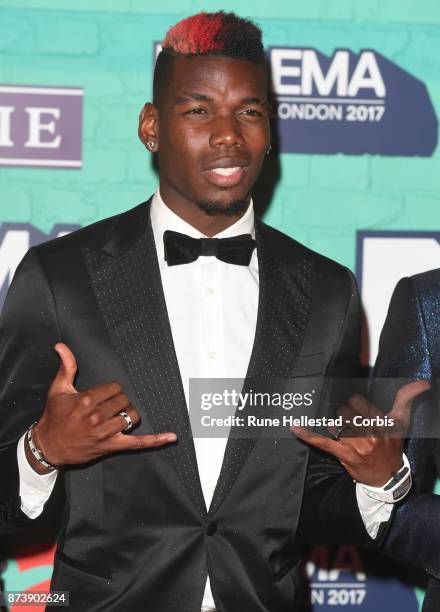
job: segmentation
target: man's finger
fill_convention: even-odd
[[[352,407],[348,406],[342,406],[337,412],[337,416],[342,418],[342,425],[343,429],[341,431],[341,427],[331,426],[327,428],[330,433],[334,436],[336,436],[339,438],[350,436],[357,436],[362,435],[366,428],[361,428],[353,424],[354,417],[359,416],[359,413],[355,411]]]
[[[127,427],[127,422],[125,418],[120,414],[116,413],[112,418],[108,419],[101,425],[99,430],[104,438],[109,438],[125,431]],[[133,424],[133,426],[139,423],[141,419],[137,410],[130,404],[126,407],[121,409],[128,414]]]
[[[356,394],[349,398],[348,402],[350,407],[356,412],[362,416],[366,418],[371,418],[373,410],[375,410],[371,403],[364,397],[360,395]]]
[[[63,343],[57,343],[54,347],[60,358],[61,362],[57,373],[50,387],[48,396],[64,393],[75,393],[77,392],[73,384],[74,379],[77,371],[77,364],[76,359],[73,353],[67,345]]]
[[[370,436],[379,429],[374,423],[372,419],[380,414],[365,397],[358,395],[354,395],[349,398],[349,405],[341,408],[338,412],[338,416],[342,417],[343,421],[343,425],[345,430],[341,437],[345,437],[349,436],[356,437],[361,437]],[[334,427],[331,432],[334,433]],[[359,418],[355,421],[355,417]]]
[[[289,428],[295,433],[295,435],[305,442],[323,451],[332,455],[347,469],[358,464],[362,461],[355,444],[350,443],[350,439],[344,439],[334,440],[318,434],[314,434],[306,428],[298,427],[293,427]]]
[[[175,442],[177,438],[176,434],[172,432],[166,432],[166,433],[143,435],[131,435],[117,434],[109,441],[110,445],[110,452],[125,450],[137,450],[147,448],[159,447],[169,443]]]
[[[392,409],[389,413],[389,416],[392,417],[406,427],[409,427],[410,417],[410,412],[414,398],[424,392],[428,391],[431,386],[428,380],[419,380],[404,385],[398,390]]]
[[[95,410],[100,416],[102,419],[102,421],[106,421],[117,415],[118,412],[123,411],[128,412],[128,409],[131,405],[131,403],[127,396],[123,393],[120,393],[101,403]]]
[[[121,393],[122,389],[119,383],[113,381],[111,382],[103,383],[95,386],[85,391],[83,395],[87,395],[90,399],[92,404],[98,405],[109,400],[113,398]]]
[[[297,437],[308,444],[333,455],[340,459],[339,455],[341,451],[341,442],[312,432],[308,428],[293,426],[289,428]]]

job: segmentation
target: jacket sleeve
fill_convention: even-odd
[[[6,299],[0,321],[0,460],[2,479],[0,490],[0,530],[14,529],[29,521],[20,508],[18,467],[17,462],[17,444],[24,431],[39,418],[43,410],[49,386],[58,368],[58,357],[53,348],[60,338],[57,316],[51,289],[40,259],[37,249],[31,249],[24,258],[17,269]]]
[[[393,294],[384,326],[381,334],[378,355],[372,377],[370,393],[373,403],[382,410],[387,411],[391,409],[397,390],[405,383],[418,379],[430,380],[433,376],[428,341],[428,335],[417,289],[413,278],[403,278],[398,283]],[[416,398],[413,404],[411,423],[406,451],[415,479],[416,489],[423,476],[429,455],[434,452],[434,439],[432,435],[435,425],[435,408],[432,394],[428,393]]]
[[[411,424],[405,450],[411,465],[414,478],[413,492],[396,508],[395,516],[384,544],[385,552],[396,559],[418,567],[440,579],[440,496],[432,494],[421,494],[421,488],[428,459],[433,453],[436,458],[436,445],[439,441],[434,437],[439,428],[435,392],[436,381],[433,381],[434,392],[426,393],[415,399],[413,403]],[[397,285],[391,300],[385,324],[381,334],[378,357],[375,365],[371,388],[373,399],[380,408],[388,410],[391,406],[396,391],[403,383],[418,379],[432,379],[433,373],[432,362],[429,347],[429,335],[417,284],[413,278],[402,278]]]
[[[357,502],[355,484],[350,476],[333,456],[311,448],[309,455],[309,462],[299,526],[300,537],[309,545],[317,545],[331,543],[340,543],[366,545],[373,542],[366,530]],[[343,325],[326,372],[326,377],[330,386],[328,393],[332,394],[331,404],[335,406],[338,401],[343,401],[341,389],[346,390],[347,379],[353,379],[354,386],[360,375],[360,338],[361,308],[355,280],[351,272],[347,271],[349,278]],[[340,390],[337,384],[332,384],[338,380],[344,381]]]

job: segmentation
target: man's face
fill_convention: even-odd
[[[227,214],[243,212],[246,207],[251,190],[260,172],[264,157],[270,142],[269,111],[267,97],[267,83],[264,69],[248,61],[215,56],[188,58],[179,56],[174,63],[170,82],[166,87],[158,108],[158,140],[160,187],[162,196],[171,208],[191,214],[193,209],[202,210],[211,214]]]

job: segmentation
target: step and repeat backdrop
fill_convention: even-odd
[[[440,266],[440,157],[437,146],[440,105],[440,5],[434,0],[408,0],[396,3],[311,0],[300,4],[280,0],[252,6],[241,0],[219,3],[169,0],[156,5],[142,0],[78,0],[74,3],[51,0],[0,0],[0,308],[19,261],[30,247],[129,208],[151,196],[158,180],[150,159],[137,138],[137,120],[142,105],[151,98],[152,71],[160,40],[168,27],[182,17],[201,10],[233,10],[256,21],[262,27],[271,71],[274,112],[274,149],[254,197],[266,221],[312,248],[350,267],[356,274],[364,302],[369,341],[363,355],[366,364],[374,362],[381,328],[392,291],[399,278]],[[313,612],[337,610],[418,612],[423,594],[423,577],[390,561],[347,546],[334,549],[322,548],[312,551],[304,567]],[[49,509],[49,519],[39,520],[33,531],[3,538],[0,560],[3,584],[8,590],[47,589],[52,569],[57,504]]]

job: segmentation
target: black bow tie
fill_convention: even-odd
[[[170,267],[171,266],[194,262],[200,256],[214,256],[218,259],[224,262],[244,266],[248,266],[250,262],[253,250],[256,246],[256,242],[249,233],[229,238],[195,238],[173,231],[168,230],[163,233],[165,259]]]

